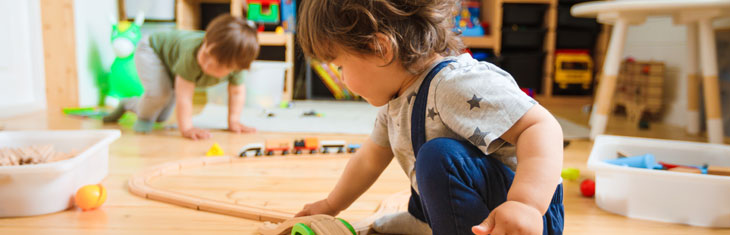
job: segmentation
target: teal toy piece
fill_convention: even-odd
[[[653,169],[663,169],[663,166],[658,163],[657,162],[652,154],[645,154],[643,155],[635,156],[631,157],[621,158],[609,160],[605,160],[605,162],[616,165],[622,166],[626,166],[638,168]]]
[[[124,20],[116,24],[112,25],[112,33],[111,38],[112,44],[116,57],[112,64],[109,79],[109,90],[107,95],[114,97],[121,98],[133,97],[142,95],[144,90],[137,73],[134,61],[134,53],[137,44],[142,37],[140,28],[144,20],[144,15],[140,13],[136,16],[134,24]]]

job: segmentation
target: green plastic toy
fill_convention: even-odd
[[[267,23],[278,24],[280,16],[279,3],[275,3],[278,1],[256,0],[251,0],[248,4],[248,19],[260,23]],[[268,6],[269,10],[267,11],[264,10],[264,6]]]
[[[144,20],[144,14],[140,12],[135,18],[135,22],[122,21],[112,26],[112,34],[111,36],[112,44],[116,57],[111,67],[109,78],[109,90],[107,95],[114,97],[121,98],[141,96],[144,90],[137,73],[134,61],[134,52],[138,43],[142,36],[140,31],[140,27]]]
[[[293,226],[292,225],[291,235],[317,235],[310,227],[303,223],[298,223]],[[343,219],[339,218],[335,218],[339,221],[345,225],[352,234],[353,235],[357,235],[357,233],[352,225]]]
[[[580,176],[580,170],[576,168],[566,168],[561,171],[561,177],[564,179],[574,181],[572,180],[577,180]]]

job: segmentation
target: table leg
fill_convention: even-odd
[[[697,25],[695,22],[687,24],[687,58],[686,62],[687,76],[687,122],[686,131],[691,134],[698,134],[700,130],[699,100],[699,87],[700,83],[698,71],[698,62],[699,58],[697,56]]]
[[[597,97],[594,106],[594,111],[591,117],[591,129],[590,136],[592,140],[598,135],[604,133],[607,123],[608,115],[612,109],[611,105],[616,85],[618,72],[625,40],[626,32],[628,25],[627,19],[619,18],[614,25],[606,57],[604,63],[602,79],[599,82]]]
[[[708,139],[710,143],[723,143],[724,136],[721,109],[720,104],[719,83],[717,73],[717,64],[715,38],[711,18],[699,19],[699,42],[703,82],[706,118],[707,118],[707,129]]]

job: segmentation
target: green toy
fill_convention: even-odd
[[[297,223],[292,226],[291,235],[317,235],[310,227],[303,223]],[[335,219],[339,221],[353,234],[351,235],[357,235],[357,233],[352,225],[343,219],[339,218]]]
[[[131,23],[127,21],[122,21],[112,26],[112,34],[111,36],[112,44],[116,57],[111,67],[109,79],[108,95],[113,97],[122,98],[141,96],[144,90],[137,73],[134,61],[134,52],[138,43],[142,36],[140,31],[140,27],[144,20],[144,14],[140,12],[135,18],[135,22]]]
[[[278,24],[280,16],[279,4],[279,0],[248,0],[248,19],[260,23],[267,23]],[[268,10],[264,10],[267,8],[268,6]]]
[[[566,168],[561,171],[561,177],[564,179],[574,181],[572,180],[577,180],[580,176],[580,170],[576,168]]]

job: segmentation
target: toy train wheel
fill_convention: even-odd
[[[282,153],[282,155],[288,155],[289,154],[289,150],[283,150]]]
[[[239,156],[240,157],[246,157],[247,156],[245,151],[244,151],[240,153]]]
[[[262,152],[257,150],[255,154],[255,156],[262,156]]]
[[[271,156],[275,153],[272,151],[267,151],[266,154],[267,156]]]
[[[314,154],[317,153],[317,150],[310,150],[310,154]]]
[[[343,147],[339,147],[337,153],[344,153],[344,151]]]
[[[302,151],[298,149],[296,151],[295,149],[295,154],[298,154],[296,155],[302,154]]]
[[[321,153],[326,154],[330,153],[328,152],[330,151],[326,148],[323,148],[321,151]]]
[[[354,153],[355,152],[355,148],[348,148],[347,152],[350,153]]]
[[[291,235],[315,235],[314,231],[306,225],[302,223],[298,223],[293,226],[291,232],[292,230]]]

